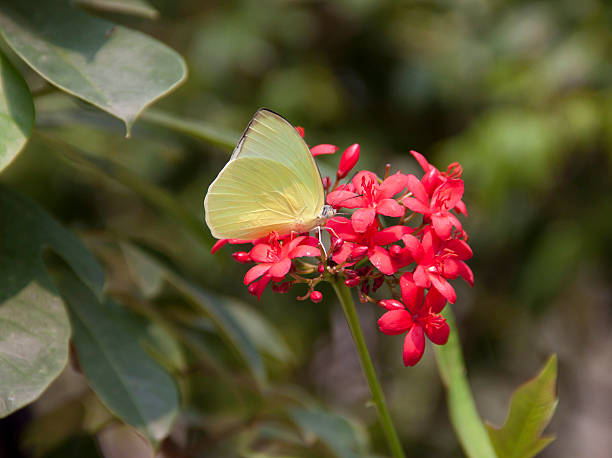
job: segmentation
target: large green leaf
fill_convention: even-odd
[[[108,112],[124,121],[129,135],[132,124],[143,109],[157,99],[167,93],[183,81],[186,75],[186,66],[180,55],[160,42],[146,35],[90,15],[71,5],[70,0],[31,0],[2,5],[0,12],[0,29],[5,40],[14,51],[45,79],[62,89]]]
[[[558,402],[556,391],[557,363],[556,355],[552,355],[546,364],[537,376],[516,389],[512,396],[508,415],[505,423],[500,429],[487,424],[487,431],[499,458],[529,458],[534,456],[554,440],[555,436],[540,436],[552,417]]]
[[[457,329],[451,308],[447,306],[443,312],[443,314],[451,328],[451,332],[447,344],[435,347],[437,365],[443,383],[446,390],[448,407],[450,419],[459,441],[466,455],[472,458],[496,458],[495,453],[481,419],[477,411],[467,378]]]
[[[19,73],[6,57],[0,51],[0,171],[10,164],[26,143],[31,132],[34,120],[34,105],[28,87]]]
[[[47,271],[42,259],[43,250],[48,247],[62,257],[88,286],[100,295],[104,281],[104,273],[97,261],[76,237],[66,230],[33,202],[0,186],[0,417],[4,417],[36,399],[62,370],[67,362],[70,331],[69,321],[61,299]]]
[[[73,338],[80,364],[93,389],[107,407],[124,421],[138,429],[155,445],[168,434],[178,412],[179,402],[178,390],[173,379],[139,344],[139,333],[130,332],[134,324],[132,319],[125,310],[113,303],[100,303],[94,294],[71,274],[65,273],[57,278],[58,286],[68,306],[73,330]]]

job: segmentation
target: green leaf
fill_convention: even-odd
[[[169,432],[178,412],[179,404],[178,390],[172,377],[139,345],[138,334],[129,333],[132,323],[125,310],[113,303],[100,303],[92,292],[72,275],[66,272],[57,278],[57,284],[68,305],[73,331],[73,338],[80,364],[94,391],[109,409],[127,423],[135,427],[156,446]]]
[[[172,114],[156,109],[151,108],[142,114],[142,119],[153,124],[161,126],[205,141],[215,145],[232,151],[236,145],[240,137],[239,132],[231,132],[212,126],[200,121],[189,119],[184,119]]]
[[[229,310],[228,304],[231,300],[217,296],[204,290],[181,276],[170,267],[143,250],[133,245],[122,242],[121,246],[129,263],[133,266],[137,263],[141,266],[147,262],[153,265],[146,270],[149,272],[157,270],[162,272],[166,281],[173,286],[182,294],[202,313],[212,321],[219,334],[230,346],[234,348],[250,370],[257,382],[261,385],[266,384],[266,370],[261,356],[254,341],[249,334]]]
[[[537,376],[516,389],[511,397],[509,412],[504,424],[500,429],[487,424],[487,431],[499,458],[529,458],[534,456],[556,438],[552,436],[540,436],[550,421],[558,403],[556,391],[557,365],[556,355],[552,355]]]
[[[88,286],[101,295],[104,279],[103,270],[96,260],[77,238],[58,224],[53,218],[31,201],[0,186],[0,418],[5,416],[35,400],[59,374],[67,362],[70,331],[69,321],[61,299],[43,262],[42,256],[45,249],[50,249],[62,257]]]
[[[7,167],[25,145],[31,133],[34,120],[34,106],[28,87],[20,74],[6,57],[0,51],[0,171]]]
[[[83,7],[110,13],[116,13],[128,15],[138,16],[150,19],[157,19],[160,13],[147,2],[143,0],[74,0],[75,4]]]
[[[186,66],[181,56],[165,45],[146,35],[89,15],[79,9],[72,6],[70,0],[32,0],[20,2],[11,2],[10,6],[4,5],[0,11],[0,28],[7,43],[22,59],[44,78],[59,88],[92,104],[123,120],[129,135],[133,123],[143,109],[181,83],[186,78]]]
[[[442,313],[451,328],[451,332],[447,344],[440,346],[435,346],[437,366],[443,383],[446,390],[448,407],[450,419],[459,441],[467,456],[474,458],[497,457],[476,408],[466,375],[466,370],[462,354],[458,333],[453,314],[450,307],[446,307]]]
[[[344,417],[317,409],[294,408],[289,412],[291,419],[308,435],[313,436],[321,441],[337,456],[341,458],[354,458],[366,456],[365,451],[367,444],[366,433]]]

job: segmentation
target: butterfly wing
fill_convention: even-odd
[[[209,188],[205,201],[206,221],[213,235],[218,238],[256,239],[274,231],[282,235],[299,229],[300,224],[314,221],[319,215],[324,203],[324,194],[319,172],[308,148],[293,126],[278,115],[268,110],[258,110],[244,133],[230,160]]]

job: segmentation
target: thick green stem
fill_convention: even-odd
[[[365,342],[350,290],[339,278],[333,278],[331,282],[340,301],[354,341],[372,396],[372,400],[377,409],[381,425],[393,457],[398,458],[402,458],[405,456],[389,413],[383,392],[375,372],[373,364]]]

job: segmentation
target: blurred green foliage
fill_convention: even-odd
[[[89,13],[148,34],[177,51],[186,60],[189,76],[183,85],[137,119],[128,140],[122,122],[52,87],[21,61],[4,42],[0,48],[23,75],[35,100],[35,130],[24,150],[0,176],[0,182],[27,195],[79,235],[104,263],[107,274],[106,292],[165,336],[143,345],[160,367],[175,378],[184,407],[169,438],[160,445],[167,456],[288,456],[363,456],[387,452],[372,409],[364,406],[368,392],[330,287],[322,304],[296,302],[297,291],[283,297],[268,290],[258,304],[241,283],[246,268],[233,262],[228,247],[211,257],[211,239],[204,224],[202,204],[205,191],[231,153],[231,141],[259,106],[269,107],[306,129],[307,143],[361,144],[361,167],[383,172],[386,162],[405,172],[419,171],[408,152],[417,149],[440,169],[457,160],[463,167],[469,217],[465,223],[475,255],[469,263],[477,278],[473,290],[458,284],[460,300],[454,308],[480,415],[501,425],[511,388],[535,372],[551,351],[559,354],[561,404],[551,426],[558,438],[541,456],[600,456],[612,447],[605,403],[610,391],[612,240],[612,33],[612,7],[605,0],[410,1],[264,1],[199,2],[195,0],[130,1],[134,8],[112,8],[112,1],[77,1]],[[430,352],[415,369],[401,367],[401,340],[381,336],[374,325],[379,312],[363,306],[360,315],[393,414],[408,456],[462,456],[446,414],[442,387]],[[93,450],[90,435],[98,432],[100,450],[110,454],[114,440],[145,450],[131,431],[119,427],[102,404],[94,401],[81,375],[70,367],[32,408],[21,450],[39,456],[65,456],[64,450]],[[71,410],[70,419],[54,441],[57,420]],[[331,156],[321,168],[332,170],[338,159]]]

